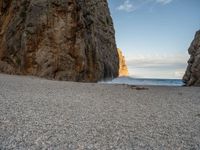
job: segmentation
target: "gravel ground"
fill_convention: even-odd
[[[194,87],[153,87],[137,88],[125,85],[116,85],[96,84],[67,82],[51,81],[32,77],[12,76],[0,74],[0,149],[18,149],[22,150],[33,149],[53,149],[57,150],[68,149],[66,150],[83,149],[90,150],[99,149],[117,149],[126,150],[139,149],[157,149],[161,150],[178,149],[196,149],[200,149],[200,88]]]

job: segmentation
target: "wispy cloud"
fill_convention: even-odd
[[[129,69],[129,71],[132,76],[141,77],[150,77],[169,78],[182,78],[183,75],[187,65],[186,63],[188,59],[188,56],[185,56],[181,54],[177,54],[175,55],[155,55],[147,56],[139,55],[141,56],[136,56],[130,60],[127,60],[127,64]]]
[[[151,67],[151,68],[155,67],[153,68],[168,67],[172,67],[181,68],[186,66],[187,58],[188,60],[187,56],[180,55],[176,54],[178,55],[170,56],[169,55],[167,56],[156,55],[152,56],[139,56],[132,58],[134,59],[128,60],[127,61],[128,65],[133,66],[139,68],[146,68]]]
[[[172,2],[174,0],[121,0],[123,1],[117,8],[117,10],[128,12],[132,12],[146,5],[150,5],[148,6],[152,7],[151,4],[157,4],[155,3],[162,5],[166,5]]]
[[[117,9],[122,11],[131,12],[135,10],[135,9],[134,5],[129,1],[131,0],[126,0],[118,7],[117,8]]]
[[[156,2],[164,5],[171,3],[173,0],[156,0]]]

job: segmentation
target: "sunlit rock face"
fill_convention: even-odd
[[[126,62],[125,58],[122,53],[121,49],[118,49],[119,59],[119,76],[128,76],[129,75],[128,68],[126,64]]]
[[[188,62],[188,66],[185,74],[183,78],[183,79],[186,84],[186,85],[191,86],[200,86],[200,30],[198,31],[197,31],[194,39],[190,46],[188,52],[189,50],[190,58]]]
[[[119,68],[119,61],[118,54],[115,42],[115,33],[107,2],[107,0],[0,0],[0,72],[15,74],[34,75],[47,78],[61,80],[86,81],[95,82],[104,78],[117,77]]]

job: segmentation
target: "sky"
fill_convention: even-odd
[[[116,40],[118,48],[122,49],[123,53],[125,56],[129,70],[130,76],[141,78],[166,78],[181,79],[185,71],[187,66],[187,62],[189,58],[188,49],[194,37],[196,31],[200,29],[200,0],[108,0],[110,9],[114,24],[116,35]]]

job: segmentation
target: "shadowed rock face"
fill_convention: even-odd
[[[122,53],[121,49],[118,49],[119,61],[119,76],[128,76],[129,75],[128,68],[126,64],[126,62],[125,58]]]
[[[115,34],[111,17],[109,11],[107,0],[0,0],[0,71],[11,74],[15,74],[34,75],[47,78],[61,80],[84,81],[94,82],[105,78],[118,77],[119,61],[115,40]]]
[[[196,34],[194,39],[188,51],[189,51],[190,57],[189,61],[188,62],[188,66],[185,74],[183,78],[183,79],[187,86],[192,86],[192,85],[196,86],[200,86],[200,29]]]

